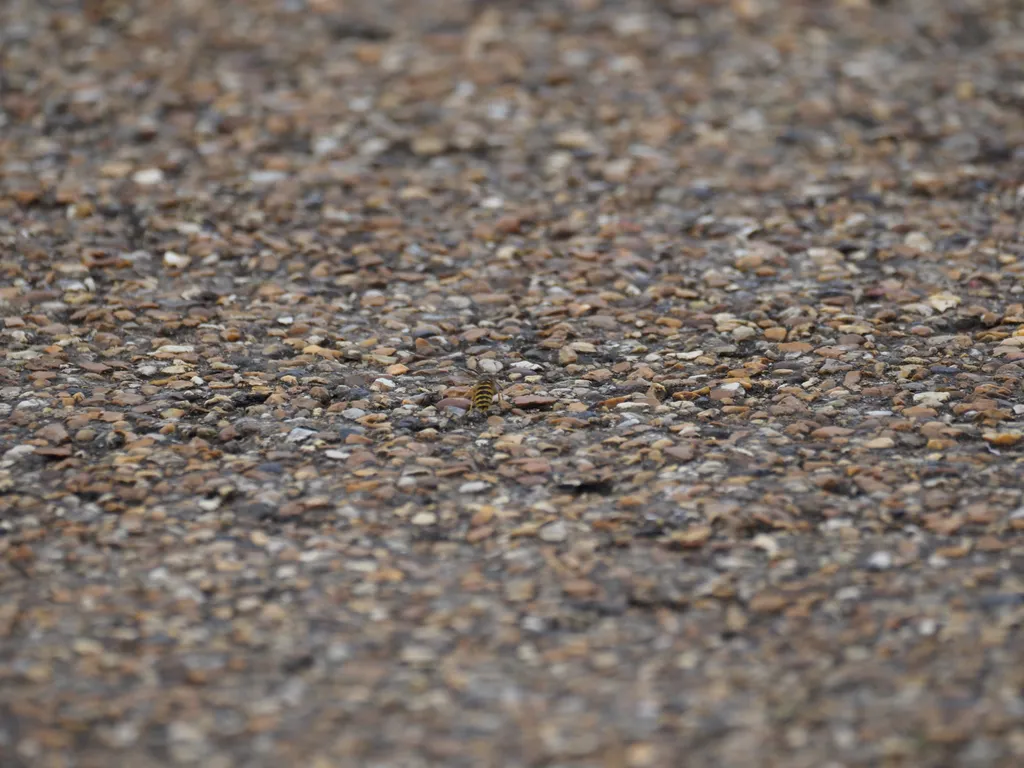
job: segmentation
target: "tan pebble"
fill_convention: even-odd
[[[447,142],[443,137],[424,135],[415,138],[412,143],[411,148],[414,154],[418,156],[432,156],[441,154],[447,147]]]
[[[683,548],[699,548],[705,545],[712,535],[712,530],[711,526],[705,525],[695,525],[685,530],[673,532],[668,536],[670,543]]]
[[[538,395],[525,395],[514,399],[512,403],[518,407],[528,408],[531,407],[539,407],[553,404],[557,402],[557,398]]]
[[[777,613],[789,604],[789,600],[782,594],[771,592],[762,592],[752,598],[749,604],[749,609],[757,613]]]
[[[405,573],[397,568],[384,567],[373,574],[373,581],[380,583],[399,583],[405,580]]]
[[[865,443],[865,447],[872,450],[880,450],[893,448],[895,445],[895,441],[889,437],[879,437]]]
[[[570,597],[581,598],[590,596],[596,593],[598,588],[593,582],[585,579],[573,579],[563,583],[563,592]]]
[[[902,410],[901,415],[912,418],[925,418],[934,417],[937,415],[937,411],[933,408],[925,406],[912,406]]]
[[[569,532],[568,527],[565,522],[561,520],[557,520],[541,528],[538,533],[539,538],[546,543],[560,543],[566,540]]]
[[[471,529],[466,535],[466,539],[467,543],[476,543],[490,537],[495,532],[495,527],[491,525],[485,525]]]
[[[764,260],[763,256],[758,253],[748,253],[739,257],[734,261],[734,265],[737,270],[744,272],[755,270],[763,264]]]
[[[519,217],[511,215],[504,215],[495,222],[495,230],[502,234],[514,234],[519,232],[522,225],[522,221]]]
[[[51,443],[60,444],[68,440],[69,436],[67,431],[62,424],[54,423],[40,429],[35,433],[37,437],[44,439]]]
[[[512,602],[525,602],[531,600],[535,593],[535,585],[533,581],[529,579],[512,579],[506,583],[504,591],[506,599]]]
[[[829,439],[839,437],[844,437],[853,434],[854,430],[837,426],[829,426],[816,429],[810,433],[810,437],[814,439]]]
[[[632,158],[619,158],[605,164],[602,169],[602,174],[605,180],[611,183],[620,184],[628,180],[631,174],[634,164]]]
[[[804,342],[788,342],[779,344],[779,351],[786,352],[808,352],[814,348],[810,343]]]
[[[733,603],[728,606],[726,611],[725,622],[727,629],[735,633],[741,632],[746,629],[749,623],[747,616],[739,606]]]
[[[232,425],[227,425],[229,426],[222,428],[218,434],[218,439],[222,442],[229,442],[238,438],[240,434],[236,428]]]
[[[634,494],[622,496],[618,501],[617,506],[622,509],[638,508],[647,504],[650,499],[646,494]]]
[[[731,335],[738,341],[745,341],[757,337],[757,330],[749,326],[739,326],[732,330]]]
[[[431,664],[437,659],[437,655],[431,648],[424,646],[414,646],[406,646],[400,653],[401,660],[405,663],[415,665],[426,665]]]
[[[77,638],[72,642],[72,647],[75,653],[84,656],[99,655],[103,650],[103,645],[99,642],[90,638]]]
[[[565,149],[582,149],[591,147],[596,145],[593,135],[582,129],[569,129],[561,132],[555,137],[555,142],[558,147]]]
[[[627,768],[650,768],[656,765],[658,757],[654,746],[648,743],[641,742],[630,745],[626,752],[626,764]]]
[[[599,368],[587,373],[584,377],[584,379],[598,383],[603,383],[611,379],[614,374],[606,368]]]
[[[1017,432],[987,432],[982,435],[984,440],[994,446],[999,447],[1009,447],[1015,445],[1020,442],[1024,434]]]
[[[495,517],[495,508],[488,505],[482,507],[476,512],[473,515],[470,520],[470,526],[474,527],[487,524]]]
[[[269,603],[264,605],[260,613],[261,619],[267,621],[281,623],[287,618],[287,611],[284,607],[277,603]]]
[[[38,684],[47,682],[52,679],[52,667],[39,663],[37,664],[32,664],[21,673],[21,676],[25,681]]]

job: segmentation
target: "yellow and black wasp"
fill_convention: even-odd
[[[466,395],[470,401],[470,406],[469,413],[486,414],[499,396],[499,392],[497,384],[494,378],[490,376],[485,376],[478,379]]]
[[[460,366],[455,366],[471,380],[464,387],[459,384],[456,391],[450,394],[457,396],[450,401],[446,398],[439,401],[442,407],[448,405],[463,409],[468,400],[468,408],[465,412],[466,417],[483,417],[487,415],[493,406],[499,404],[505,408],[498,378],[491,373],[474,370]]]

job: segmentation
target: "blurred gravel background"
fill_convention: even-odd
[[[1024,500],[1022,494],[1024,315],[1024,7],[1013,0],[923,2],[304,0],[3,2],[0,6],[0,761],[6,767],[288,766],[339,767],[1014,766],[1024,761]],[[503,390],[488,414],[465,413],[467,388],[483,373]]]

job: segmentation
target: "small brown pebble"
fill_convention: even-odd
[[[557,398],[537,395],[525,395],[516,398],[512,401],[514,405],[521,408],[540,408],[551,405],[557,402]]]
[[[786,353],[793,352],[797,352],[801,353],[810,352],[814,347],[810,343],[804,342],[787,342],[785,343],[779,344],[779,350]]]
[[[508,581],[505,586],[505,595],[507,600],[514,603],[526,602],[534,598],[536,586],[532,580],[520,578]]]
[[[57,459],[66,458],[71,455],[71,449],[67,447],[37,447],[35,450],[35,454],[49,459]]]
[[[999,447],[1010,447],[1015,445],[1020,442],[1024,434],[1017,432],[985,432],[982,437],[990,444]]]
[[[675,445],[668,447],[662,449],[663,454],[681,462],[688,462],[693,460],[697,454],[696,444],[692,442],[688,442],[679,445]]]
[[[840,437],[845,437],[854,434],[854,430],[852,429],[836,426],[827,426],[812,431],[809,436],[814,439],[828,439]]]
[[[221,429],[218,435],[218,439],[222,442],[229,442],[238,439],[241,435],[241,434],[234,425],[229,425]]]
[[[749,605],[750,610],[756,613],[767,614],[778,613],[790,604],[790,600],[784,595],[778,593],[768,592],[763,592],[756,595],[750,600]]]
[[[708,541],[712,534],[712,530],[711,526],[703,525],[696,525],[681,531],[675,531],[669,534],[668,541],[672,544],[684,548],[698,548],[704,546]]]
[[[565,594],[574,598],[584,598],[594,595],[598,590],[597,585],[588,580],[582,579],[575,579],[564,582],[562,588]]]
[[[60,444],[65,442],[70,438],[67,431],[62,424],[53,423],[36,431],[36,436],[48,441],[53,444]]]

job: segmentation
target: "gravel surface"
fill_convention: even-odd
[[[0,761],[2,766],[392,767],[1015,766],[1024,761],[1024,367],[1024,9],[1016,0],[903,2],[326,0],[2,1],[0,19]],[[467,409],[477,376],[493,376],[500,391],[488,410]]]

